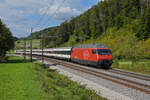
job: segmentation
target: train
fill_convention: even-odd
[[[110,48],[104,44],[100,43],[96,43],[98,44],[82,44],[77,46],[71,47],[54,48],[47,49],[43,49],[43,55],[47,57],[58,58],[56,59],[61,59],[77,63],[87,65],[95,66],[101,68],[109,69],[111,66],[113,62],[112,58],[112,54]],[[40,49],[33,49],[32,52],[33,55],[36,55],[41,56],[42,54],[42,50]],[[24,50],[16,50],[15,53],[18,54],[24,54]],[[27,55],[30,54],[30,50],[26,50],[26,53]]]

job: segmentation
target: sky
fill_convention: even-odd
[[[71,17],[74,17],[79,15],[99,2],[101,0],[0,0],[0,18],[3,22],[9,28],[13,35],[13,36],[20,37],[25,37],[29,35],[31,27],[33,28],[33,32],[38,31],[42,29],[54,26],[60,25],[63,21],[71,19]]]

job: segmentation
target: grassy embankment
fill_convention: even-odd
[[[22,58],[18,57],[10,57],[8,63],[1,63],[0,66],[0,100],[106,100],[106,99],[99,97],[95,92],[88,89],[85,89],[85,86],[80,86],[75,82],[70,81],[67,77],[64,76],[59,74],[54,70],[44,68],[42,64],[34,63],[30,64],[28,60],[24,61],[23,60]]]
[[[32,45],[33,49],[39,49],[40,47],[40,39],[33,39],[32,41]],[[15,42],[15,47],[18,49],[23,49],[24,47],[24,40],[22,39],[20,40],[19,40]],[[26,39],[26,48],[29,48],[30,46],[30,40],[28,39]]]
[[[115,61],[113,65],[112,64],[112,68],[115,68],[122,69],[135,72],[145,74],[150,75],[150,61],[149,60],[145,60],[141,61],[143,60],[136,62],[138,61],[134,62],[129,60],[127,61],[128,60],[123,60],[121,61]]]

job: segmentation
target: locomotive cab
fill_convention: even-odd
[[[102,49],[97,49],[96,52],[98,56],[98,61],[97,65],[98,67],[102,67],[107,69],[108,68],[112,65],[113,61],[112,63],[112,54],[110,49],[106,48],[100,48]]]

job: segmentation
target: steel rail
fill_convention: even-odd
[[[139,79],[143,80],[150,81],[150,76],[139,74],[131,72],[124,71],[117,69],[112,69],[108,71],[114,73],[115,73],[127,76]]]

